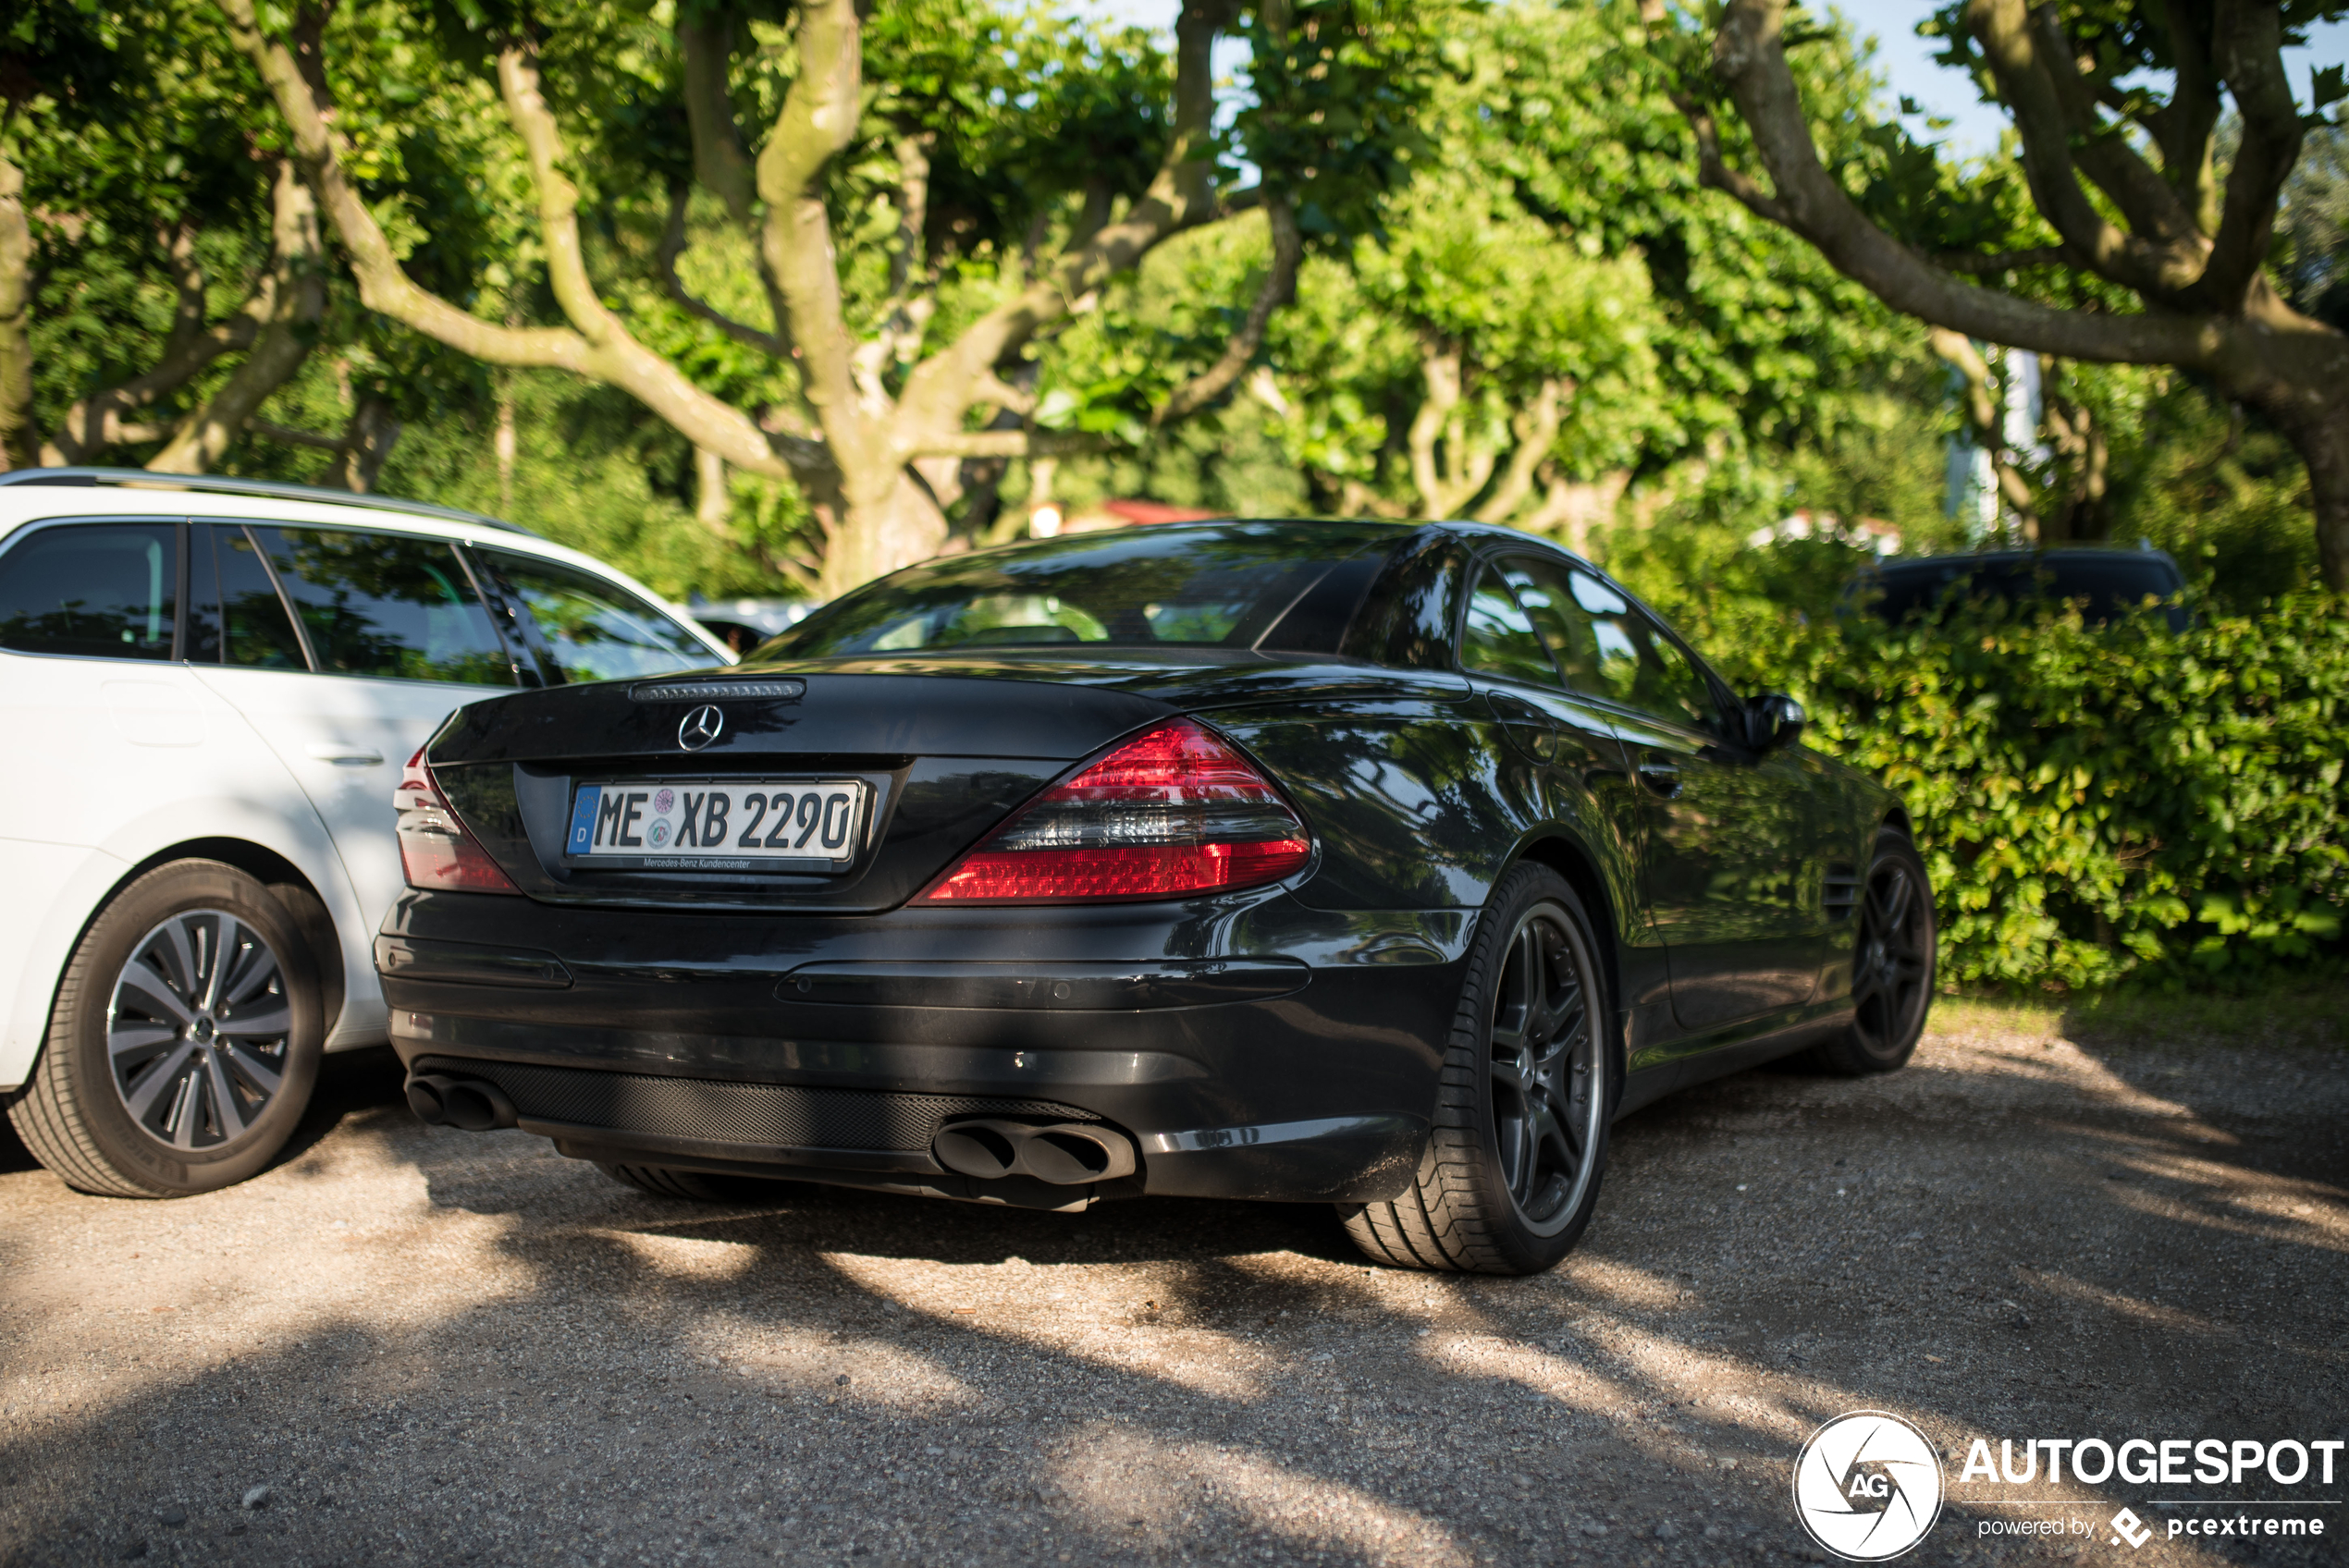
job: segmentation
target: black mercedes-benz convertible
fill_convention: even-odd
[[[1079,535],[936,559],[845,594],[729,669],[524,692],[461,709],[411,764],[396,795],[409,884],[375,946],[412,1104],[429,1121],[465,1129],[518,1126],[654,1194],[709,1196],[727,1176],[796,1179],[1059,1209],[1139,1194],[1334,1203],[1366,1253],[1397,1266],[1517,1274],[1557,1262],[1591,1219],[1612,1120],[1673,1088],[1799,1051],[1844,1074],[1899,1068],[1919,1037],[1933,991],[1933,900],[1900,802],[1881,786],[1801,746],[1802,710],[1783,695],[1740,696],[1632,596],[1581,560],[1517,532],[1457,524],[1241,521]]]

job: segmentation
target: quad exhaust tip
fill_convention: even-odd
[[[441,1074],[420,1074],[411,1077],[404,1087],[409,1105],[426,1124],[449,1126],[462,1131],[478,1132],[514,1127],[519,1120],[515,1106],[498,1085],[485,1081],[454,1079]]]
[[[943,1127],[933,1141],[932,1153],[941,1166],[956,1173],[988,1181],[1023,1174],[1053,1185],[1077,1185],[1130,1176],[1138,1170],[1135,1145],[1125,1133],[1099,1124],[1068,1122],[1039,1124],[997,1120],[974,1120],[953,1122]]]

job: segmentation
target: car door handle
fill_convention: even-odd
[[[385,761],[380,752],[347,743],[313,743],[307,747],[307,754],[313,759],[341,766],[379,766]]]
[[[1680,790],[1681,770],[1668,756],[1652,753],[1639,763],[1638,771],[1642,782],[1654,792],[1666,798],[1676,797]]]

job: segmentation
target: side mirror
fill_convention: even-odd
[[[1784,693],[1769,692],[1749,698],[1746,706],[1746,724],[1749,747],[1758,753],[1790,747],[1799,741],[1806,722],[1806,712],[1797,701]]]

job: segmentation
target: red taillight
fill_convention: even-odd
[[[445,800],[420,749],[408,762],[394,795],[399,842],[407,883],[417,888],[514,894],[520,891],[465,827]]]
[[[1149,730],[1039,796],[1024,812],[972,851],[915,902],[1041,902],[1162,899],[1250,887],[1280,879],[1305,864],[1311,851],[1304,824],[1262,775],[1232,747],[1194,720],[1183,719]]]

